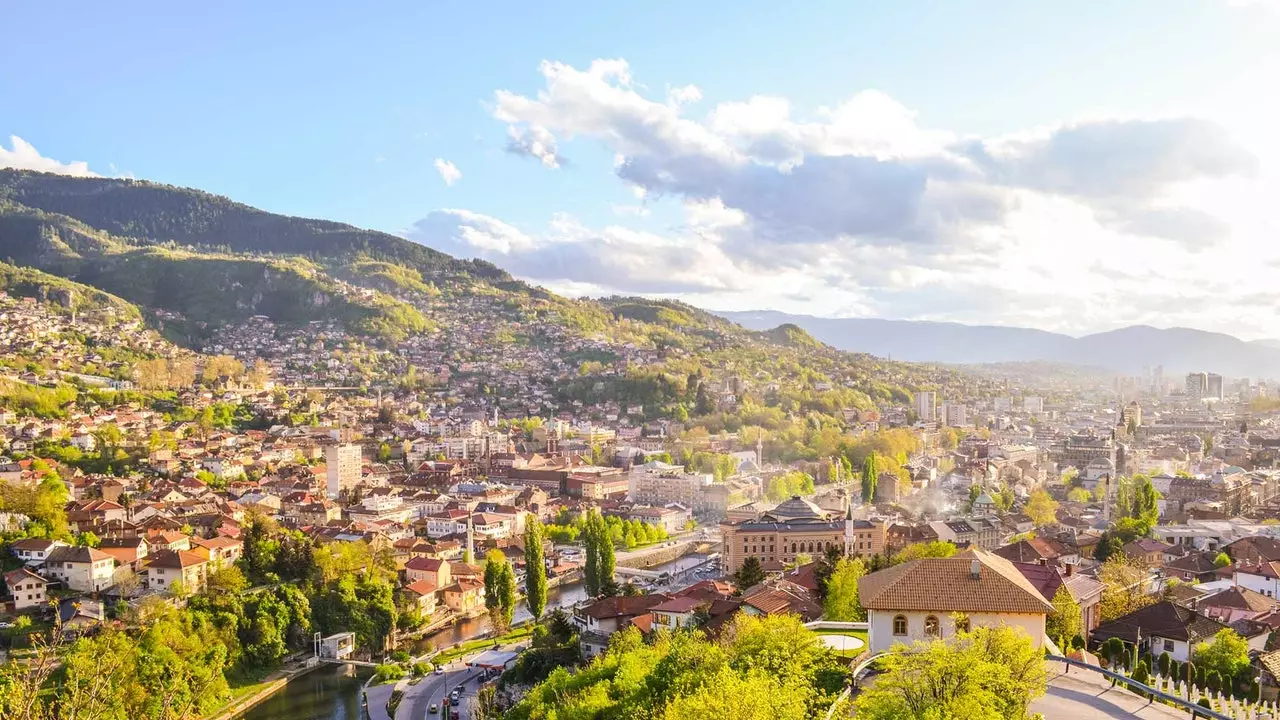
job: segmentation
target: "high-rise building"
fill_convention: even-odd
[[[1136,428],[1142,426],[1142,410],[1140,406],[1136,401],[1132,401],[1122,409],[1122,423],[1126,428],[1130,427]]]
[[[1023,411],[1030,413],[1039,413],[1043,412],[1043,398],[1036,396],[1027,396],[1023,398]]]
[[[1204,372],[1195,372],[1187,374],[1185,384],[1185,391],[1187,396],[1196,399],[1200,399],[1206,396],[1208,389],[1208,374]]]
[[[329,496],[335,498],[339,496],[343,490],[349,489],[358,484],[361,478],[362,456],[360,444],[343,443],[326,446],[324,453],[326,465],[326,491]]]
[[[941,423],[951,427],[958,427],[967,425],[967,409],[965,405],[948,403],[941,406],[939,414],[939,419]]]
[[[915,412],[921,422],[932,422],[937,420],[937,397],[935,392],[927,391],[924,391],[915,393]]]
[[[1222,400],[1224,396],[1224,389],[1223,378],[1220,374],[1208,373],[1206,377],[1206,390],[1203,397],[1209,399]]]

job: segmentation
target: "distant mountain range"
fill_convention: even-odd
[[[897,360],[971,364],[1028,361],[1050,361],[1093,366],[1124,374],[1140,374],[1144,367],[1163,366],[1166,376],[1195,371],[1215,372],[1232,377],[1280,377],[1280,340],[1244,341],[1229,335],[1184,328],[1160,329],[1148,326],[1132,326],[1078,338],[1029,328],[967,325],[956,323],[853,318],[825,318],[771,311],[725,312],[716,313],[749,329],[766,330],[788,322],[804,329],[817,339],[840,349],[868,353]]]

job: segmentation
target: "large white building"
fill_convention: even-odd
[[[1004,625],[1024,631],[1038,649],[1044,645],[1046,615],[1055,611],[1053,605],[1008,560],[982,550],[971,548],[949,558],[925,558],[911,561],[867,575],[859,583],[860,600],[868,612],[870,650],[874,653],[884,651],[899,643],[906,644],[934,638],[949,638],[966,628],[957,626],[957,621],[968,624],[968,628]]]
[[[361,448],[358,444],[345,443],[326,446],[324,452],[326,467],[326,491],[329,496],[335,498],[339,496],[343,490],[349,489],[358,484],[361,478],[362,458]]]

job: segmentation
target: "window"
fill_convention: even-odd
[[[791,544],[791,551],[793,554],[797,552],[797,544],[793,541]]]
[[[1174,652],[1174,641],[1166,639],[1163,642],[1163,650],[1166,652]]]
[[[939,634],[939,619],[935,616],[931,615],[926,617],[924,629],[926,636],[933,637],[937,637]]]
[[[894,616],[893,623],[893,634],[896,636],[906,636],[908,631],[908,626],[906,617],[902,615]]]

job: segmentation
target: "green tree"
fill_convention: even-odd
[[[858,585],[860,580],[867,572],[866,562],[859,558],[840,558],[837,563],[828,581],[824,602],[824,620],[843,622],[860,622],[866,620],[867,615],[860,603]]]
[[[875,452],[871,452],[866,458],[863,463],[861,484],[862,496],[864,504],[870,504],[874,503],[876,488],[880,471],[879,466],[878,458]]]
[[[1069,651],[1069,643],[1082,632],[1081,609],[1078,603],[1074,599],[1065,584],[1060,584],[1051,601],[1056,611],[1047,618],[1046,625],[1046,633],[1057,642],[1063,652]]]
[[[1232,561],[1229,555],[1224,552],[1220,552],[1215,556],[1214,565],[1219,568],[1228,566],[1232,564]]]
[[[483,575],[484,600],[486,609],[493,613],[501,608],[500,585],[504,567],[508,562],[501,550],[493,549],[486,554]]]
[[[587,512],[582,533],[582,538],[585,551],[584,576],[584,587],[588,596],[593,597],[597,596],[601,590],[599,582],[600,550],[600,542],[599,537],[601,533],[596,521],[597,517],[596,512],[592,510]]]
[[[1197,645],[1193,654],[1193,660],[1197,666],[1226,679],[1229,683],[1250,665],[1248,642],[1231,628],[1224,628],[1215,635],[1212,641],[1205,641]]]
[[[956,545],[946,541],[932,541],[924,543],[917,543],[909,545],[892,557],[892,564],[899,564],[920,558],[945,558],[952,557],[957,551]]]
[[[1109,557],[1098,572],[1098,579],[1103,583],[1103,592],[1100,607],[1100,618],[1104,622],[1118,618],[1156,602],[1157,598],[1147,593],[1147,587],[1149,572],[1145,565],[1120,553]]]
[[[1092,500],[1093,496],[1087,489],[1080,487],[1075,487],[1070,490],[1067,495],[1068,501],[1075,503],[1088,503]]]
[[[991,720],[1026,717],[1029,703],[1044,693],[1047,683],[1047,673],[1040,654],[1025,635],[1014,629],[979,627],[968,633],[943,640],[921,643],[908,647],[899,645],[880,661],[882,672],[873,686],[862,691],[854,704],[858,720],[940,720],[944,718]]]
[[[1025,508],[1025,512],[1037,526],[1045,526],[1057,522],[1056,512],[1059,504],[1043,489],[1036,489],[1030,496]]]
[[[524,538],[525,548],[524,558],[526,570],[525,589],[529,610],[536,620],[540,618],[547,602],[547,580],[543,546],[544,536],[542,523],[537,517],[531,515],[527,521]]]
[[[734,581],[740,593],[765,581],[765,574],[760,561],[757,557],[751,556],[746,558],[741,566],[734,574]]]

